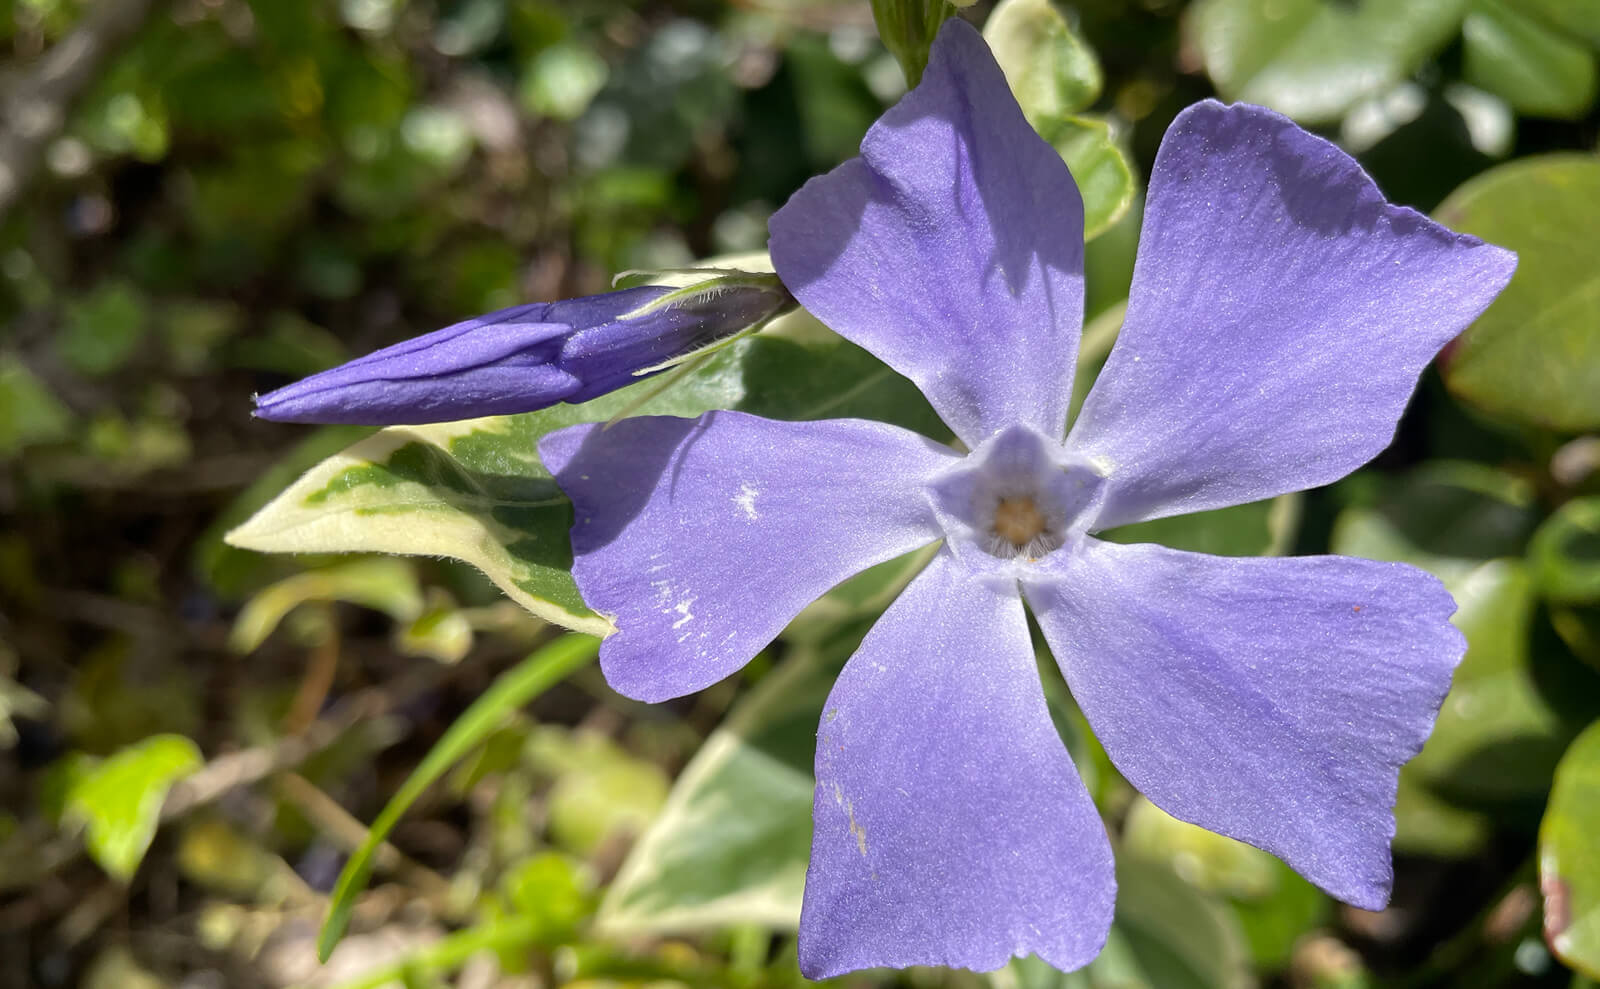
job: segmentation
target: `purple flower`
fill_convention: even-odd
[[[560,402],[581,403],[663,369],[676,359],[762,322],[790,300],[773,277],[727,272],[684,288],[652,285],[576,299],[516,306],[478,317],[396,344],[257,398],[256,416],[274,421],[376,425],[425,423],[534,411]]]
[[[1449,595],[1435,578],[1409,566],[1338,557],[1232,559],[1094,539],[1101,528],[1253,501],[1334,481],[1384,448],[1423,368],[1509,281],[1515,257],[1385,202],[1355,161],[1267,109],[1202,102],[1178,116],[1157,155],[1125,327],[1069,436],[1065,428],[1083,299],[1080,197],[1060,157],[1029,129],[980,36],[956,20],[939,34],[924,80],[868,132],[859,157],[808,183],[771,220],[771,252],[780,277],[808,310],[915,381],[970,452],[965,455],[888,424],[864,421],[776,422],[724,410],[693,419],[643,418],[549,434],[540,452],[575,505],[575,575],[586,600],[617,623],[600,656],[611,685],[650,702],[695,691],[739,669],[813,599],[860,570],[942,539],[943,547],[872,629],[833,687],[817,735],[813,845],[800,928],[800,968],[814,978],[868,966],[937,963],[989,970],[1030,951],[1062,970],[1082,966],[1101,949],[1111,920],[1115,886],[1108,835],[1047,714],[1023,606],[1032,610],[1076,700],[1120,773],[1168,813],[1271,851],[1338,899],[1369,909],[1388,901],[1397,771],[1422,746],[1464,647]]]

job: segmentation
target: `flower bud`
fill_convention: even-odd
[[[534,411],[561,402],[583,402],[671,366],[681,358],[757,326],[793,301],[774,275],[720,272],[685,287],[646,285],[583,298],[517,306],[484,315],[396,344],[256,398],[255,416],[273,421],[375,425],[414,424]]]

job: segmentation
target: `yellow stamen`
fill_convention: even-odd
[[[1001,498],[996,508],[993,522],[995,534],[1019,550],[1028,546],[1045,532],[1048,523],[1031,498],[1027,497]]]

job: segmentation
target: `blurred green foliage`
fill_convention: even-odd
[[[247,397],[383,345],[500,305],[603,291],[615,273],[764,248],[766,216],[808,177],[840,163],[904,86],[907,32],[951,11],[917,0],[887,49],[865,0],[646,3],[483,0],[0,0],[1,100],[110,6],[141,7],[140,29],[60,90],[58,113],[25,118],[3,101],[7,136],[39,133],[25,187],[0,207],[0,952],[0,987],[356,984],[798,987],[792,935],[809,838],[811,746],[822,690],[919,559],[885,563],[820,600],[741,676],[677,704],[646,708],[617,698],[589,666],[554,684],[519,679],[553,630],[493,586],[579,613],[558,559],[566,516],[536,508],[543,467],[504,455],[558,424],[610,416],[633,397],[390,441],[355,428],[304,430],[252,422]],[[1453,589],[1470,648],[1429,744],[1400,777],[1395,906],[1374,916],[1338,906],[1272,858],[1166,817],[1118,778],[1047,662],[1051,709],[1117,840],[1122,891],[1111,945],[1088,970],[1063,976],[1028,958],[997,973],[864,973],[843,984],[979,987],[1592,986],[1600,974],[1596,719],[1600,712],[1600,295],[1597,278],[1600,4],[1593,0],[1005,0],[972,6],[1034,126],[1062,153],[1083,186],[1089,227],[1086,379],[1113,341],[1132,268],[1144,180],[1164,126],[1183,105],[1211,95],[1264,102],[1344,143],[1393,198],[1520,253],[1513,285],[1426,379],[1390,450],[1350,479],[1301,497],[1135,527],[1113,536],[1233,554],[1343,552],[1422,565]],[[729,349],[655,402],[669,412],[733,406],[797,418],[850,387],[851,413],[941,429],[904,382],[802,316]],[[221,538],[321,463],[318,490],[432,503],[435,558],[270,557],[225,545]],[[377,878],[340,887],[351,932],[318,975],[316,933],[346,857]],[[365,500],[340,521],[350,549],[399,549],[382,528],[417,524]],[[449,482],[492,499],[432,497]],[[538,552],[505,535],[543,534]]]

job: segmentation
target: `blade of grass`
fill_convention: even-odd
[[[348,927],[356,899],[370,879],[375,853],[406,810],[425,790],[501,724],[507,712],[520,708],[596,656],[600,640],[589,636],[575,634],[564,637],[532,653],[518,665],[501,675],[449,728],[379,814],[365,840],[347,862],[332,892],[329,912],[318,938],[318,957],[325,963]]]

